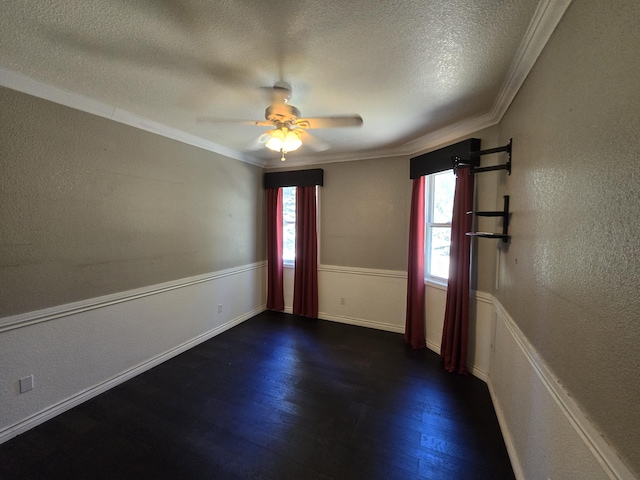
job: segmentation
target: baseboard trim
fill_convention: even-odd
[[[426,341],[426,345],[428,349],[438,354],[439,355],[440,354],[441,346],[442,345],[437,344],[432,341],[427,339]]]
[[[617,453],[604,439],[601,434],[589,420],[552,372],[498,300],[494,298],[494,306],[496,313],[496,321],[502,320],[518,346],[540,380],[578,435],[610,478],[623,480],[636,478],[620,458]],[[498,416],[509,454],[514,465],[518,464],[515,448],[511,440],[504,417],[500,421],[500,403],[493,392],[491,381],[489,381],[489,388],[492,393],[492,400]],[[520,478],[524,478],[520,470]]]
[[[513,440],[510,434],[504,413],[499,402],[489,376],[487,383],[492,402],[498,421],[508,454],[514,474],[517,480],[526,480],[515,447]]]
[[[262,268],[266,268],[267,262],[263,261],[206,274],[194,276],[163,283],[85,300],[7,317],[0,319],[0,333],[84,312],[110,306],[116,304],[166,292],[172,290],[210,281],[237,274]]]
[[[351,317],[326,314],[328,313],[319,312],[319,317],[320,319],[334,322],[375,329],[396,333],[404,333],[404,327],[399,327],[395,325],[379,322]]]
[[[475,377],[487,383],[489,378],[489,374],[483,370],[470,363],[467,363],[467,368],[470,373]],[[426,345],[428,349],[439,355],[441,350],[441,346],[427,339],[426,341]]]
[[[324,320],[351,325],[369,328],[397,333],[404,333],[404,328],[389,324],[350,317],[326,314],[328,313],[319,312],[318,317],[319,319]],[[284,312],[289,314],[293,314],[292,307],[285,307]]]
[[[475,377],[481,380],[486,383],[488,383],[489,376],[488,372],[486,372],[472,365],[468,364],[467,363],[467,367],[470,373]]]
[[[18,435],[25,432],[86,401],[152,368],[237,325],[266,310],[266,304],[262,306],[233,319],[215,328],[125,371],[95,386],[80,392],[33,415],[19,422],[0,431],[0,445]]]

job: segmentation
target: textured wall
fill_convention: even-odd
[[[0,316],[20,313],[259,261],[265,259],[263,192],[261,188],[261,169],[165,138],[3,88],[0,92],[0,205]]]
[[[502,257],[497,297],[576,401],[635,472],[640,475],[640,383],[637,376],[640,369],[640,300],[637,291],[640,281],[638,238],[640,234],[640,89],[640,61],[638,56],[640,3],[635,0],[610,3],[574,0],[500,125],[502,141],[514,136],[514,169],[503,190],[512,195],[512,243]]]
[[[332,163],[313,166],[324,170],[324,185],[320,190],[320,263],[325,265],[403,271],[407,270],[409,219],[412,183],[409,177],[409,157],[386,158]],[[474,240],[473,288],[487,292],[493,292],[495,281],[496,253],[500,247],[496,240]],[[507,180],[506,172],[491,172],[477,176],[477,208],[483,210],[502,209],[501,200],[496,205],[496,192]],[[483,149],[499,146],[498,125],[455,140],[460,141],[470,137],[481,138]],[[493,218],[478,218],[478,230],[489,231],[501,228]],[[504,162],[505,156],[483,156],[482,165],[490,165]],[[298,168],[292,167],[273,170],[294,170]],[[430,150],[434,150],[447,145],[439,145]]]
[[[367,268],[405,271],[407,262],[409,217],[411,186],[409,175],[409,163],[406,157],[392,158],[336,163],[321,165],[325,172],[325,184],[322,188],[320,212],[320,260],[322,264]]]

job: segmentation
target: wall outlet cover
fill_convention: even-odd
[[[33,375],[29,375],[29,376],[22,378],[19,380],[20,392],[21,394],[29,391],[33,389],[34,387],[34,379]]]

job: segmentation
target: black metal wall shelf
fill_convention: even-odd
[[[464,152],[456,151],[452,149],[450,159],[453,166],[454,172],[460,167],[465,166],[469,166],[469,175],[491,171],[506,170],[511,176],[512,152],[512,138],[506,145],[490,149],[469,151],[468,154]],[[507,194],[504,198],[504,206],[502,211],[472,211],[466,213],[478,216],[493,217],[502,217],[503,221],[503,233],[477,232],[467,232],[466,235],[471,237],[492,238],[500,238],[505,243],[509,242],[510,238],[508,234],[509,218],[509,197]],[[480,156],[498,153],[507,152],[508,156],[507,162],[503,164],[484,167],[480,167]],[[469,139],[474,141],[476,148],[480,147],[480,139]],[[463,156],[468,156],[468,159],[463,159]]]
[[[469,153],[469,159],[468,163],[464,162],[460,157],[456,156],[452,157],[452,160],[454,171],[461,166],[470,166],[469,174],[481,173],[490,171],[505,170],[511,175],[511,162],[512,140],[511,138],[507,145],[490,149],[475,151]],[[504,164],[484,167],[480,167],[480,156],[498,153],[507,152],[508,156],[507,162]]]
[[[508,235],[509,215],[509,196],[505,195],[503,198],[504,206],[502,211],[485,211],[467,212],[467,214],[472,214],[477,216],[494,217],[502,217],[503,223],[503,230],[502,234],[485,232],[469,232],[465,234],[468,236],[486,238],[500,238],[505,243],[509,242],[510,236]]]

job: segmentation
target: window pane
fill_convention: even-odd
[[[454,192],[455,190],[455,180],[456,178],[452,171],[448,171],[440,174],[434,175],[434,192],[433,219],[433,223],[451,223],[452,217]]]
[[[451,229],[447,227],[433,227],[429,229],[430,241],[430,254],[428,258],[430,259],[429,271],[432,276],[443,278],[448,278],[449,266],[450,242],[450,235]]]
[[[295,246],[296,202],[296,187],[283,187],[283,259],[285,263],[294,263],[295,259]]]

